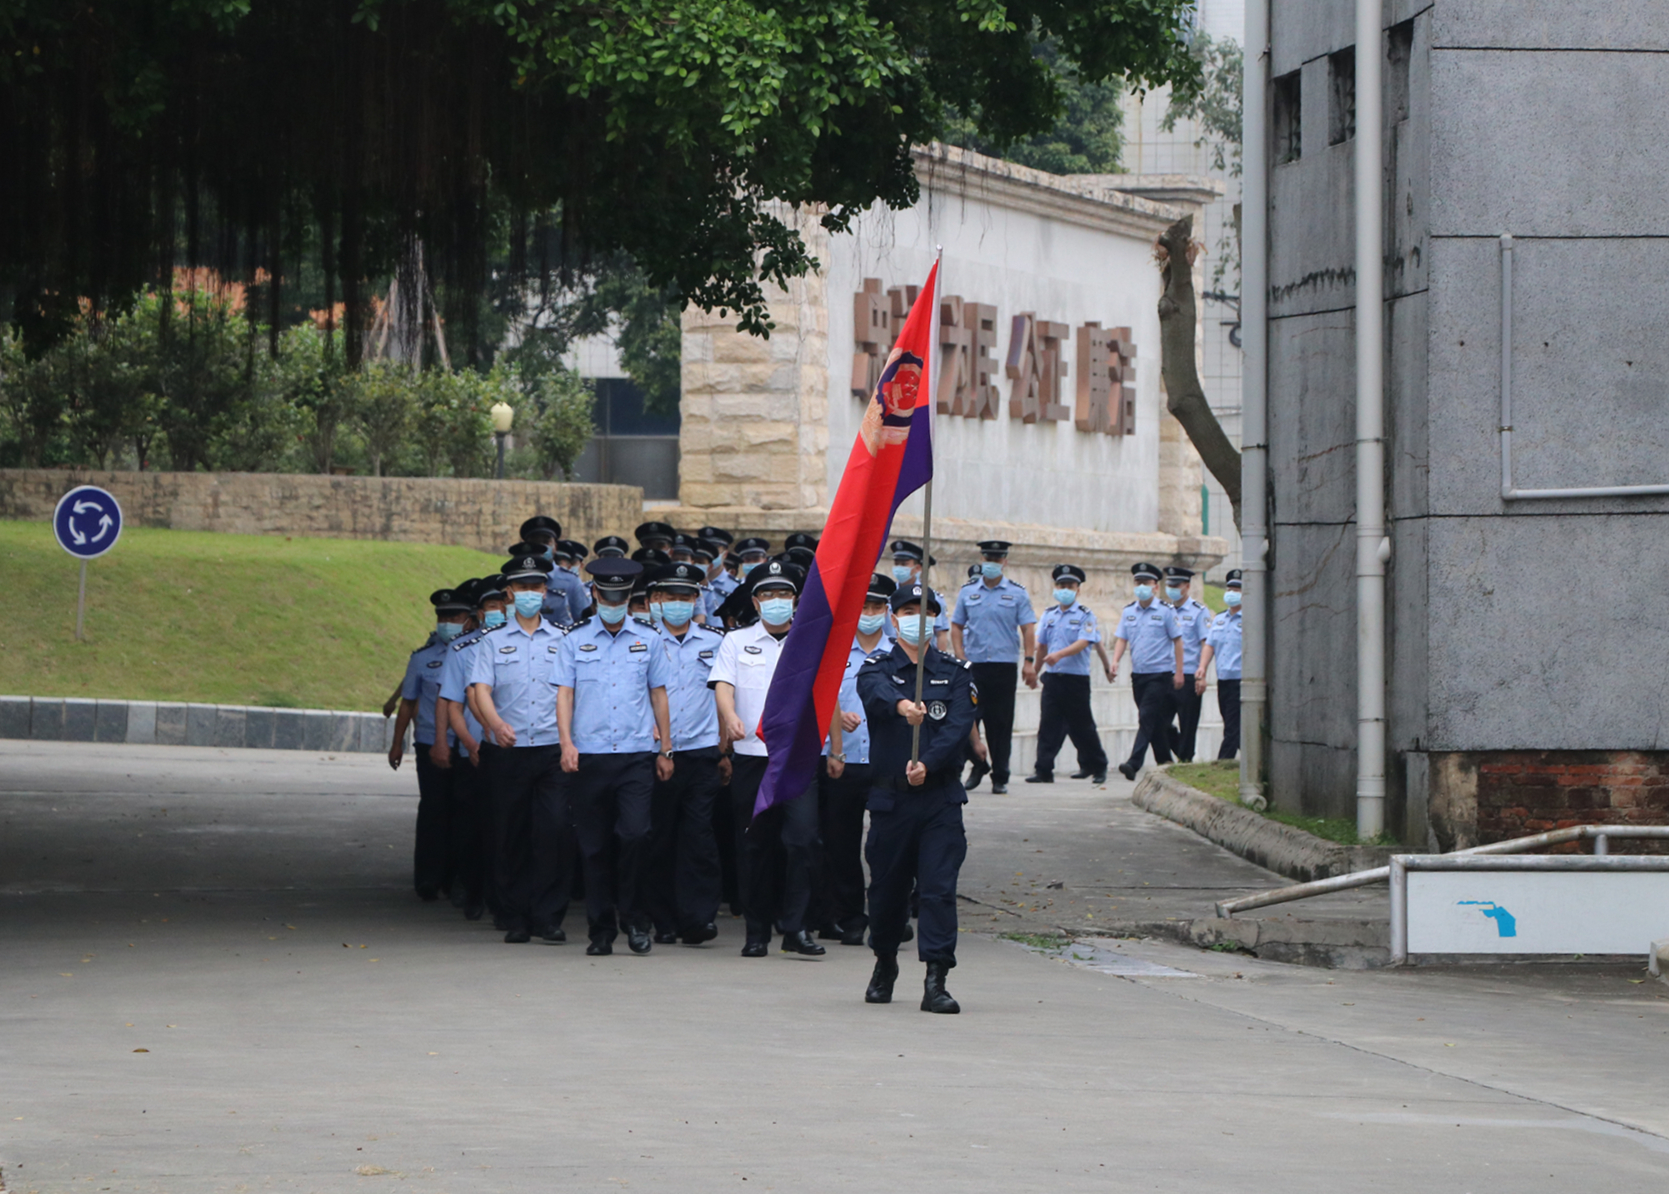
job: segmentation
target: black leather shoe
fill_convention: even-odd
[[[861,926],[845,930],[840,937],[840,943],[844,946],[860,946],[865,945],[866,927]]]
[[[822,926],[817,933],[818,940],[839,940],[842,936],[842,931],[838,925],[832,924]]]
[[[1006,782],[998,782],[994,781],[992,787],[992,793],[998,795],[1007,794],[1007,786]]]
[[[555,925],[546,925],[535,930],[535,935],[546,942],[557,943],[565,943],[567,939],[565,930]]]
[[[718,930],[715,923],[709,922],[698,926],[691,926],[684,929],[681,935],[683,942],[687,945],[699,945],[717,938]]]
[[[915,931],[912,925],[907,920],[903,928],[900,940],[906,943],[915,939]]]
[[[630,950],[633,954],[642,955],[650,952],[653,944],[650,933],[645,929],[638,927],[629,927],[627,931],[628,945]]]
[[[1076,780],[1086,779],[1092,777],[1090,772],[1081,768],[1071,774],[1069,778]]]
[[[678,933],[671,931],[656,931],[653,937],[654,944],[673,944],[678,942]]]
[[[741,951],[741,956],[747,958],[758,958],[767,956],[769,952],[769,941],[748,940]]]
[[[976,759],[973,763],[968,780],[964,786],[969,791],[973,791],[991,770],[989,764]]]
[[[1027,777],[1024,782],[1028,784],[1052,784],[1054,779],[1052,774],[1034,774]]]
[[[484,904],[480,899],[466,901],[463,911],[466,920],[477,921],[483,917],[485,909]]]
[[[943,962],[929,962],[927,966],[921,1010],[941,1014],[959,1014],[960,1006],[944,987],[949,967]]]
[[[1104,770],[1103,772],[1090,777],[1093,785],[1100,786],[1106,785],[1107,780],[1107,776]]]
[[[1117,766],[1117,771],[1128,780],[1133,780],[1137,771],[1127,763],[1122,763]]]
[[[896,955],[878,955],[864,998],[866,1003],[877,1004],[886,1004],[892,1001],[894,984],[899,974],[899,968]]]
[[[531,935],[525,927],[514,927],[507,930],[503,938],[504,942],[513,944],[526,943],[531,940]]]
[[[586,956],[611,956],[613,951],[611,942],[599,941],[594,940],[587,945]]]
[[[826,954],[826,948],[814,940],[809,932],[802,930],[797,932],[785,934],[782,939],[781,950],[785,953],[795,953],[805,956],[822,956]]]

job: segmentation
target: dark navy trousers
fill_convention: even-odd
[[[967,851],[962,802],[965,797],[958,786],[957,791],[937,790],[898,792],[878,788],[871,793],[866,854],[870,872],[869,911],[871,949],[878,955],[896,955],[909,916],[912,879],[919,884],[918,955],[921,961],[954,965],[958,930],[956,902],[957,879]]]

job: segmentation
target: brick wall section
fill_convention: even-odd
[[[1487,843],[1579,824],[1661,824],[1669,822],[1669,751],[1640,752],[1626,751],[1518,751],[1476,753],[1478,841]],[[1636,843],[1617,841],[1613,852],[1664,852],[1664,843]]]
[[[129,525],[175,529],[345,539],[373,539],[466,546],[497,553],[509,546],[521,521],[535,512],[560,520],[566,536],[588,543],[605,534],[629,535],[642,519],[642,490],[636,487],[474,479],[336,476],[250,473],[202,473],[0,469],[0,518],[48,521],[60,497],[75,485],[94,484],[114,494]]]

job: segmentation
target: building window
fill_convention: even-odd
[[[1336,52],[1328,56],[1329,92],[1329,145],[1338,145],[1351,139],[1355,132],[1355,50],[1351,47]]]
[[[1410,90],[1410,73],[1414,28],[1414,21],[1410,19],[1392,27],[1388,32],[1389,92],[1389,106],[1392,124],[1409,119]]]
[[[1302,150],[1301,121],[1301,88],[1300,73],[1295,71],[1273,80],[1273,106],[1274,160],[1277,165],[1299,160]]]
[[[596,397],[593,418],[598,430],[575,465],[573,481],[641,486],[646,500],[676,500],[678,496],[679,434],[681,422],[679,414],[657,415],[645,411],[642,391],[628,378],[601,378],[594,381]]]

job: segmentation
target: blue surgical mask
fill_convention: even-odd
[[[488,629],[492,629],[504,625],[507,620],[506,613],[500,609],[487,609],[482,616],[482,625]]]
[[[599,603],[596,608],[598,615],[606,625],[612,626],[621,624],[627,616],[628,606],[624,603],[617,605],[607,605]]]
[[[647,616],[654,624],[659,625],[661,621],[661,614],[660,607],[655,604],[650,604],[647,608]],[[641,617],[645,616],[643,611],[634,611],[634,616]]]
[[[682,625],[691,621],[695,612],[695,602],[688,600],[666,600],[659,604],[660,618],[663,624],[676,625]]]
[[[514,594],[513,598],[517,614],[522,617],[530,618],[538,615],[542,608],[544,600],[544,593],[536,591],[519,591]]]
[[[1151,585],[1141,584],[1135,585],[1135,593],[1136,599],[1140,602],[1146,602],[1151,600],[1154,594],[1154,591]]]
[[[1003,574],[1003,564],[999,562],[985,561],[980,564],[980,571],[983,578],[987,580],[993,580],[1000,579]]]
[[[858,621],[858,631],[866,636],[878,632],[884,624],[885,614],[876,613],[861,615]]]
[[[463,630],[462,624],[453,622],[437,622],[436,629],[436,634],[442,642],[449,642],[456,638]]]
[[[761,617],[766,624],[780,626],[791,621],[794,611],[794,600],[786,597],[763,598],[760,605]]]
[[[544,547],[539,554],[542,558],[553,563],[555,562],[555,556],[554,549],[548,547]]]
[[[1182,595],[1182,591],[1179,587],[1173,586],[1166,586],[1165,591],[1167,599],[1174,602],[1180,599]]]
[[[1242,598],[1241,592],[1234,590],[1227,590],[1224,595],[1224,601],[1227,606],[1231,608],[1237,607],[1241,604]]]
[[[900,584],[908,583],[911,579],[913,575],[913,570],[910,566],[895,564],[892,569],[892,575],[895,581]]]
[[[1077,595],[1076,590],[1062,589],[1057,589],[1053,591],[1053,596],[1057,603],[1064,607],[1069,606],[1075,602]]]
[[[764,561],[754,561],[752,562],[744,561],[739,565],[738,573],[739,578],[744,578],[760,565]]]
[[[898,616],[898,636],[905,642],[911,645],[919,645],[922,641],[927,621],[917,613],[913,612]]]

